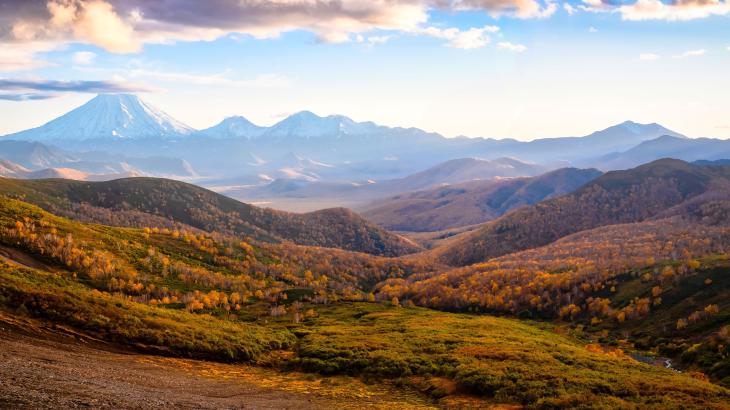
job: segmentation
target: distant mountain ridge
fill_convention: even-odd
[[[712,160],[730,158],[730,140],[703,138],[691,139],[678,137],[671,135],[663,135],[655,139],[645,141],[625,151],[612,153],[595,160],[595,164],[604,169],[625,169],[662,158],[674,158],[687,161]]]
[[[363,216],[389,230],[417,232],[436,231],[484,223],[520,206],[534,204],[545,199],[571,192],[601,175],[600,171],[593,169],[582,169],[566,168],[553,171],[534,177],[511,178],[475,181],[418,191],[379,200],[363,212]]]
[[[22,179],[67,179],[81,181],[106,181],[116,179],[142,176],[142,173],[133,169],[120,171],[116,172],[112,171],[108,173],[92,173],[84,172],[74,168],[54,167],[44,168],[36,170],[31,170],[8,160],[0,159],[0,177],[4,177]]]
[[[512,139],[470,138],[463,137],[451,138],[416,128],[387,127],[370,122],[359,122],[342,115],[319,116],[309,111],[295,113],[268,127],[258,125],[241,116],[228,117],[217,125],[197,131],[132,95],[126,94],[98,95],[82,106],[40,127],[4,136],[0,141],[0,157],[22,165],[34,171],[47,168],[68,168],[87,173],[128,172],[119,165],[112,165],[113,170],[99,170],[101,163],[108,166],[118,158],[124,158],[128,165],[152,176],[181,178],[223,192],[238,192],[251,186],[260,187],[280,177],[294,182],[278,183],[276,195],[290,195],[290,189],[279,189],[285,186],[298,190],[301,181],[327,184],[326,191],[343,190],[336,195],[345,195],[354,186],[405,178],[452,160],[473,157],[491,161],[510,158],[543,167],[542,172],[506,176],[527,176],[562,167],[598,168],[604,171],[635,166],[637,162],[658,159],[650,148],[640,148],[640,144],[654,144],[662,157],[675,157],[688,160],[719,159],[718,152],[730,152],[720,140],[693,140],[655,123],[643,124],[627,121],[581,137],[543,138],[525,142]],[[34,159],[22,162],[9,145],[14,140],[44,145],[23,148],[34,151]],[[465,179],[450,178],[444,183],[458,183],[473,179],[466,174]],[[678,143],[664,144],[657,138],[674,138]],[[665,149],[670,145],[679,144],[687,148]],[[154,162],[164,157],[165,161],[159,165]],[[129,162],[134,158],[145,164]],[[327,204],[342,206],[348,202]],[[424,183],[414,189],[429,187]],[[70,158],[65,161],[58,156]]]
[[[130,157],[101,152],[70,152],[36,141],[0,140],[0,160],[9,161],[25,168],[28,172],[22,175],[18,174],[12,175],[6,172],[2,175],[25,178],[39,178],[43,175],[52,175],[47,173],[49,169],[64,169],[77,172],[75,176],[80,177],[84,174],[94,174],[103,179],[107,179],[115,174],[117,178],[150,174],[161,176],[189,177],[195,176],[196,172],[188,162],[182,159],[161,156],[135,157]],[[68,171],[65,175],[72,176]]]
[[[57,140],[78,140],[104,138],[119,139],[132,139],[158,137],[162,138],[177,137],[193,134],[216,138],[265,137],[291,137],[360,136],[396,132],[409,134],[420,133],[439,135],[414,128],[386,127],[369,121],[358,122],[342,115],[319,116],[309,111],[297,112],[269,127],[259,126],[241,116],[228,117],[211,127],[198,131],[177,120],[133,94],[100,94],[81,106],[39,127],[7,135],[4,138],[42,141]],[[513,140],[495,140],[479,138],[475,140],[498,141],[501,148],[517,145],[530,145],[553,144],[558,141],[579,138],[592,144],[611,146],[635,143],[665,135],[685,138],[680,134],[665,128],[658,124],[640,124],[630,121],[622,123],[583,137],[547,138],[524,142]],[[452,140],[463,142],[464,138],[456,138]]]
[[[271,195],[284,197],[303,198],[329,197],[343,195],[351,199],[362,199],[391,196],[395,194],[425,189],[443,185],[454,184],[475,180],[488,180],[498,177],[515,177],[534,176],[546,172],[549,168],[541,165],[523,162],[512,158],[500,158],[493,160],[487,160],[476,158],[458,158],[434,166],[422,171],[400,178],[389,179],[378,181],[365,181],[358,183],[337,183],[319,182],[311,178],[305,178],[295,175],[288,178],[279,178],[266,185],[259,187],[251,187],[227,192],[230,196],[243,197],[247,195],[251,197],[267,198]]]

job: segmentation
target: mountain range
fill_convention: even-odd
[[[433,178],[435,168],[447,173],[455,159],[471,158],[475,161],[502,161],[506,157],[525,164],[534,164],[535,172],[515,172],[506,165],[489,175],[477,173],[476,178],[529,176],[564,167],[596,168],[605,171],[629,168],[664,156],[687,160],[714,160],[730,157],[730,142],[716,139],[692,139],[657,124],[640,124],[629,121],[580,137],[544,138],[526,142],[509,139],[447,137],[415,128],[386,127],[370,122],[358,122],[341,115],[320,116],[308,111],[296,113],[269,127],[257,125],[241,116],[230,117],[209,128],[197,131],[131,94],[108,94],[95,97],[80,107],[39,127],[4,136],[0,140],[0,158],[18,164],[39,175],[64,175],[87,179],[109,179],[115,176],[136,175],[167,177],[188,181],[243,200],[264,200],[272,207],[283,207],[288,198],[318,197],[308,210],[322,206],[360,205],[365,201],[431,187],[439,183],[462,183],[474,178],[461,169],[454,178]]]

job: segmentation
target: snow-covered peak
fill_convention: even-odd
[[[379,127],[370,122],[358,123],[345,116],[339,115],[332,115],[325,117],[321,117],[309,111],[303,111],[292,115],[281,121],[270,128],[266,131],[265,135],[269,136],[284,137],[294,136],[307,138],[312,137],[336,136],[347,135],[359,135],[371,133]]]
[[[258,126],[242,116],[233,116],[226,118],[218,124],[214,126],[201,131],[201,134],[208,137],[219,138],[232,138],[245,137],[250,138],[260,136],[266,129],[266,128]]]
[[[103,94],[95,97],[85,104],[42,126],[7,136],[9,138],[43,141],[64,140],[117,139],[174,138],[189,135],[196,130],[176,120],[164,112],[143,101],[133,94]]]
[[[635,144],[656,138],[662,135],[670,135],[685,139],[685,137],[660,125],[655,123],[647,124],[642,124],[631,121],[627,121],[610,127],[603,130],[594,132],[584,139],[585,142],[591,142],[602,141],[620,145],[624,144]]]
[[[659,129],[665,129],[659,125],[655,123],[647,124],[643,124],[632,121],[626,121],[618,125],[621,127],[630,132],[634,134],[640,134],[648,132],[655,132]]]

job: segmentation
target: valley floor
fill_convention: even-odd
[[[193,360],[168,358],[124,352],[102,342],[89,339],[68,329],[46,326],[0,313],[0,383],[0,408],[49,409],[71,408],[120,409],[168,408],[183,409],[315,409],[336,408],[340,409],[381,408],[434,408],[416,394],[385,386],[366,385],[358,380],[346,377],[324,378],[302,373],[282,373],[252,366],[223,364]]]

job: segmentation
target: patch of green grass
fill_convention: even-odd
[[[0,261],[0,304],[4,309],[71,326],[103,339],[127,345],[143,351],[179,356],[201,358],[223,361],[254,361],[270,351],[287,348],[296,340],[289,331],[217,319],[207,315],[190,314],[184,311],[153,307],[128,301],[123,298],[92,290],[64,277],[31,269],[19,268]]]
[[[618,352],[603,353],[589,350],[581,343],[566,336],[543,330],[526,322],[495,317],[445,313],[419,308],[395,308],[377,304],[343,303],[318,310],[319,316],[305,322],[306,334],[302,332],[296,356],[288,362],[291,366],[326,374],[366,375],[371,377],[440,376],[453,379],[461,389],[502,402],[517,402],[531,407],[558,408],[568,404],[577,396],[584,397],[584,403],[606,408],[640,406],[702,408],[719,407],[730,398],[730,391],[663,368],[640,363]]]

